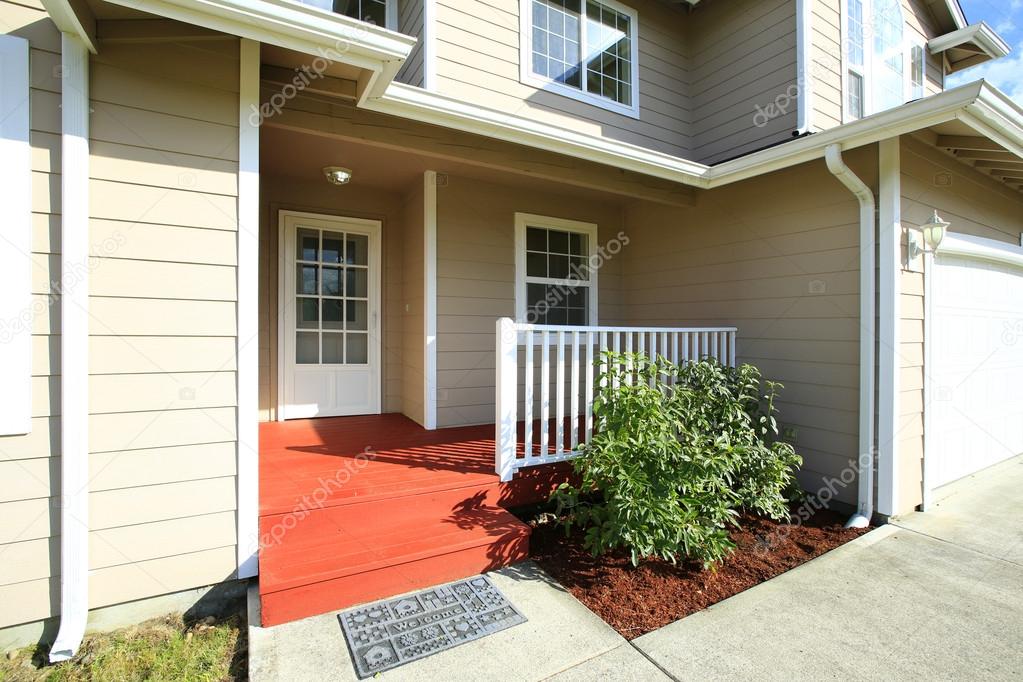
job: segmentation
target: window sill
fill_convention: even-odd
[[[520,83],[538,90],[566,97],[615,113],[639,120],[640,114],[638,103],[638,94],[634,88],[633,93],[633,100],[637,103],[631,107],[613,101],[534,74],[521,74]]]

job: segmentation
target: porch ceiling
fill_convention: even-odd
[[[923,137],[932,145],[943,150],[961,162],[1017,191],[1023,191],[1023,156],[980,134],[975,129],[960,121],[953,121],[929,128]]]
[[[325,190],[330,189],[321,170],[326,166],[342,166],[354,170],[350,187],[366,187],[402,193],[421,181],[424,171],[432,170],[522,189],[557,193],[612,204],[629,200],[611,193],[567,184],[557,184],[547,180],[468,163],[463,163],[400,150],[301,131],[267,125],[262,128],[260,167],[263,174],[290,177],[322,183]]]

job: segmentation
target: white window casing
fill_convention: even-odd
[[[567,12],[548,0],[520,0],[520,81],[524,84],[571,98],[634,118],[640,118],[639,99],[639,84],[638,15],[635,10],[612,0],[578,0],[580,13]],[[628,42],[628,58],[618,58],[627,62],[629,82],[614,81],[629,88],[624,96],[613,98],[591,90],[588,81],[588,63],[594,57],[620,42]],[[534,69],[534,51],[549,61],[557,61],[566,66],[576,66],[579,81],[578,85],[560,81]],[[603,30],[606,34],[609,28],[591,15],[594,10],[615,14],[628,24],[625,30],[614,29],[619,36],[609,35],[599,36],[600,45],[592,46],[593,39]],[[553,16],[570,17],[576,30],[568,31],[566,26],[534,25],[534,8],[554,8]],[[541,36],[550,41],[546,50],[534,41],[535,36]],[[554,40],[565,47],[566,52],[554,47]],[[574,49],[568,45],[570,41],[575,43]]]
[[[31,274],[31,169],[29,138],[29,45],[26,39],[0,34],[0,166],[0,292],[0,363],[0,435],[28,434],[31,427],[31,333],[32,323]]]
[[[599,259],[597,242],[598,238],[597,224],[525,213],[515,213],[515,300],[516,320],[520,322],[541,323],[545,321],[529,320],[529,299],[526,291],[529,284],[552,286],[565,297],[575,291],[586,290],[586,319],[581,322],[585,326],[595,326],[598,322],[598,289]],[[585,236],[586,245],[583,256],[586,260],[586,280],[578,276],[562,277],[531,277],[527,275],[527,230],[531,227]]]
[[[914,32],[907,29],[903,8],[898,0],[842,0],[843,121],[848,122],[898,106],[926,95],[926,49],[922,41],[910,35]]]
[[[390,30],[397,30],[398,22],[398,0],[349,0],[347,11],[341,11],[335,10],[333,0],[297,0],[301,3],[370,23],[379,25]],[[383,21],[378,20],[382,17]]]

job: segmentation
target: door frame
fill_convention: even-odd
[[[277,381],[275,421],[286,421],[286,383],[289,369],[293,364],[288,362],[288,333],[286,297],[286,274],[288,270],[286,240],[286,221],[291,218],[331,222],[339,225],[354,226],[364,229],[370,233],[369,266],[370,273],[369,280],[369,349],[370,359],[376,359],[372,382],[376,389],[372,408],[368,414],[380,414],[382,410],[383,373],[382,334],[383,307],[382,286],[382,221],[338,215],[280,209],[278,213],[278,228],[277,259],[278,269],[276,322],[277,326]],[[338,231],[348,231],[342,227]]]

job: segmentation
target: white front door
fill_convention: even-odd
[[[279,419],[380,413],[380,222],[287,211],[280,212],[280,368]]]

